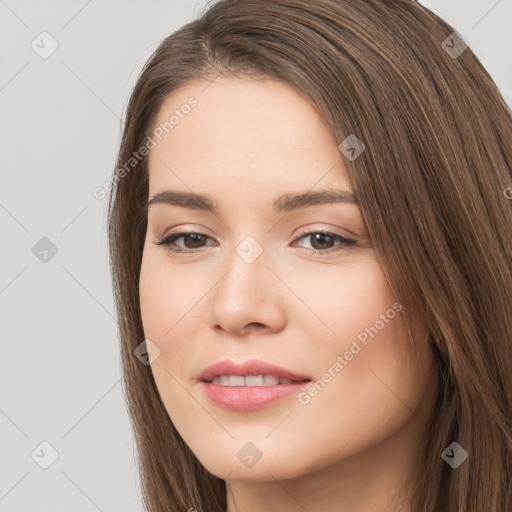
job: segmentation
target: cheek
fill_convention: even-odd
[[[323,428],[326,436],[342,431],[350,438],[366,444],[390,434],[402,425],[420,404],[432,383],[433,357],[429,350],[425,331],[419,329],[411,334],[419,348],[418,360],[414,357],[409,340],[402,307],[395,299],[383,274],[375,261],[348,274],[343,274],[320,293],[308,295],[311,299],[315,298],[319,315],[331,331],[327,336],[319,337],[306,348],[313,356],[311,360],[316,381],[300,398],[304,411],[302,427],[313,432],[318,428],[318,418],[325,418]],[[350,445],[355,450],[363,447],[355,442]]]
[[[151,369],[158,390],[169,415],[174,421],[184,416],[188,417],[190,397],[184,390],[189,385],[181,371],[186,360],[190,358],[190,346],[188,342],[194,335],[193,331],[198,324],[197,311],[190,307],[196,302],[194,284],[184,277],[185,273],[170,269],[162,257],[150,250],[144,253],[141,267],[139,284],[140,309],[145,338],[150,339],[159,349],[158,357],[151,362]]]
[[[375,259],[369,257],[358,262],[347,260],[347,264],[337,267],[321,268],[315,273],[302,274],[298,277],[290,274],[287,278],[302,301],[295,301],[294,316],[290,315],[290,322],[302,322],[308,319],[309,333],[318,333],[310,341],[315,343],[314,348],[316,353],[330,353],[334,350],[342,350],[346,344],[349,349],[350,341],[359,335],[364,338],[365,329],[373,325],[378,321],[378,327],[384,327],[379,315],[395,316],[393,305],[396,301],[380,268]],[[308,313],[308,308],[312,314]]]
[[[189,274],[176,268],[170,268],[165,259],[150,250],[144,253],[140,272],[139,289],[141,316],[146,337],[158,339],[164,342],[171,339],[172,335],[178,330],[191,327],[190,320],[199,310],[194,311],[193,305],[197,303],[207,290],[206,284],[201,285],[201,279],[191,279]]]
[[[420,331],[413,333],[415,342],[422,348],[419,362],[414,358],[408,337],[402,305],[396,300],[377,262],[369,262],[364,267],[343,276],[322,295],[318,295],[318,311],[322,312],[322,317],[332,334],[316,341],[314,350],[320,363],[316,367],[316,375],[326,380],[333,375],[328,386],[333,394],[335,389],[345,394],[343,399],[355,401],[350,405],[358,408],[357,404],[361,404],[360,412],[364,413],[365,406],[380,409],[381,404],[391,402],[400,407],[400,400],[394,395],[410,395],[413,401],[419,396],[416,392],[421,386],[423,372],[418,372],[417,366],[428,368],[429,355],[424,340],[426,334]],[[331,399],[336,400],[334,393]]]
[[[170,264],[166,254],[159,254],[162,249],[154,250],[151,248],[143,253],[139,283],[140,310],[145,337],[151,340],[159,348],[159,355],[151,364],[151,369],[167,410],[171,413],[189,405],[190,397],[187,391],[196,375],[192,369],[199,354],[208,361],[214,360],[215,355],[208,352],[209,348],[200,344],[205,337],[200,335],[200,331],[204,331],[206,321],[204,308],[205,296],[212,285],[211,273],[202,274],[191,265],[182,267]]]

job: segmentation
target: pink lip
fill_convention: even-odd
[[[296,394],[312,380],[308,377],[298,374],[272,364],[256,360],[250,360],[240,365],[227,360],[207,367],[198,378],[201,382],[202,388],[208,398],[217,405],[225,409],[245,411],[259,409],[267,406]],[[256,375],[272,375],[297,381],[291,384],[282,384],[271,386],[225,386],[211,383],[212,378],[222,375],[237,375],[241,376]]]
[[[221,361],[205,368],[198,378],[198,380],[209,382],[216,376],[229,375],[247,376],[262,375],[272,375],[297,381],[311,380],[310,377],[296,374],[284,368],[265,362],[252,359],[241,364],[237,364],[229,360]]]

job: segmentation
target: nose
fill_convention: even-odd
[[[231,334],[241,335],[258,332],[264,334],[276,332],[282,329],[286,323],[285,296],[286,290],[282,283],[268,266],[269,262],[264,252],[253,261],[246,258],[243,252],[235,252],[227,264],[227,269],[212,290],[208,322],[213,329]]]

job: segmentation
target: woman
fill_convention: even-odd
[[[144,67],[129,102],[109,207],[111,264],[119,319],[125,388],[137,442],[144,502],[149,511],[179,510],[249,512],[264,510],[453,512],[512,511],[512,381],[512,288],[511,113],[488,73],[453,28],[414,0],[316,0],[219,0],[200,17],[166,38]]]

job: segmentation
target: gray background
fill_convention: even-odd
[[[201,12],[206,0],[139,1],[101,0],[46,1],[0,0],[1,68],[0,72],[1,138],[0,222],[2,233],[0,276],[1,337],[0,480],[0,511],[141,511],[142,507],[131,430],[120,381],[119,352],[108,265],[106,223],[107,199],[97,200],[91,191],[105,182],[111,174],[120,137],[120,119],[140,69],[162,38]],[[479,57],[512,107],[512,0],[422,0],[424,4],[452,24]],[[47,442],[59,456],[46,470],[40,466],[52,462],[52,448],[40,443]],[[53,38],[59,46],[48,58],[42,58],[51,48]],[[39,36],[46,30],[51,36]]]

